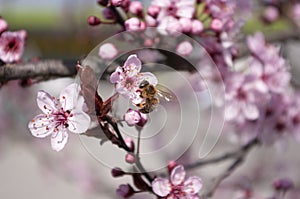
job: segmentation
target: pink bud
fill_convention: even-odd
[[[277,20],[279,16],[279,12],[278,8],[277,8],[273,6],[268,6],[264,11],[263,15],[263,19],[267,22],[269,23],[273,22]]]
[[[0,19],[0,34],[3,32],[7,30],[8,26],[7,22],[3,19],[1,17]]]
[[[130,153],[128,153],[127,155],[126,153],[125,161],[130,164],[132,164],[136,162],[136,160],[134,154]]]
[[[108,0],[98,0],[97,3],[102,6],[107,6],[108,2]]]
[[[168,169],[169,173],[171,173],[173,169],[177,166],[177,162],[175,161],[170,161],[168,164]]]
[[[89,16],[87,22],[88,20],[88,24],[92,26],[95,26],[100,24],[101,22],[99,18],[95,16]]]
[[[152,17],[148,15],[145,17],[146,22],[149,27],[155,27],[157,25],[157,21]]]
[[[138,18],[134,17],[132,18],[131,18],[125,21],[125,26],[127,30],[135,31],[142,30],[143,30],[144,27],[145,29],[145,23],[141,23],[141,22]]]
[[[129,0],[123,0],[121,7],[126,11],[128,11],[128,7],[129,7],[131,1]]]
[[[185,56],[190,55],[193,50],[193,47],[191,43],[187,41],[184,41],[182,42],[178,45],[176,49],[177,53],[181,54],[179,55],[183,55]]]
[[[180,18],[179,20],[180,26],[181,24],[182,30],[185,34],[186,33],[190,32],[192,29],[192,21],[190,19],[186,18]],[[196,23],[195,26],[197,25]]]
[[[128,137],[124,139],[126,145],[131,151],[135,151],[134,150],[135,146],[134,148],[134,143],[132,139]]]
[[[115,167],[117,168],[113,168],[111,172],[112,176],[115,177],[120,177],[124,175],[125,173],[121,168]]]
[[[107,60],[111,60],[117,56],[118,52],[117,48],[112,44],[111,43],[107,43],[100,46],[98,55],[102,58]]]
[[[150,39],[145,39],[144,41],[144,45],[148,47],[151,47],[153,45],[153,41]]]
[[[203,23],[197,20],[193,20],[192,23],[192,33],[195,34],[200,34],[203,30],[204,28]]]
[[[115,19],[115,16],[113,12],[110,8],[104,8],[102,12],[104,17],[109,20]]]
[[[120,185],[118,189],[116,191],[119,196],[126,198],[131,197],[133,195],[134,195],[135,192],[133,188],[128,184],[124,185],[126,184],[121,184],[123,185]]]
[[[128,126],[132,126],[136,125],[142,127],[146,124],[147,120],[147,115],[135,110],[129,109],[128,110],[124,115],[124,119],[128,125]]]
[[[112,5],[117,6],[117,7],[122,5],[122,4],[124,0],[111,0]]]
[[[151,17],[156,18],[158,15],[160,11],[160,7],[153,5],[151,5],[148,9],[147,11],[148,15],[153,16]]]
[[[129,6],[129,12],[131,12],[131,13],[136,15],[141,16],[143,12],[143,6],[141,2],[139,1],[133,1],[135,2],[131,2]]]
[[[222,30],[223,26],[223,24],[221,20],[219,19],[213,19],[210,26],[211,29],[218,32]]]

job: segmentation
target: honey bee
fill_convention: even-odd
[[[158,106],[159,102],[159,97],[169,102],[173,97],[169,92],[165,92],[160,89],[156,88],[154,85],[150,84],[147,80],[143,80],[139,86],[140,92],[140,97],[146,100],[142,103],[136,104],[136,106],[140,108],[139,111],[143,113],[149,113],[151,112]]]

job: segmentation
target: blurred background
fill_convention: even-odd
[[[41,198],[45,199],[62,198],[84,199],[105,198],[118,198],[114,190],[123,182],[130,182],[129,178],[115,179],[110,176],[110,169],[103,165],[87,152],[78,136],[70,135],[68,143],[63,151],[59,153],[52,150],[50,146],[50,138],[38,139],[33,137],[27,128],[28,121],[39,112],[36,103],[36,94],[37,90],[43,89],[54,95],[58,95],[63,88],[74,80],[69,77],[40,83],[26,88],[19,87],[19,82],[11,82],[0,89],[0,198],[13,199],[22,197],[36,199]],[[8,22],[10,30],[26,29],[28,36],[24,59],[30,59],[34,57],[77,60],[84,57],[99,43],[117,31],[117,27],[102,25],[98,27],[89,27],[86,22],[89,15],[101,16],[101,9],[94,0],[57,0],[47,1],[25,0],[0,0],[0,15]],[[271,181],[275,178],[287,176],[293,179],[299,186],[300,176],[298,169],[300,162],[298,154],[299,146],[292,140],[287,140],[282,146],[268,147],[262,147],[253,151],[247,161],[229,181],[220,190],[214,198],[223,198],[227,195],[232,197],[232,189],[238,189],[242,186],[239,182],[260,181],[256,185],[264,194],[272,193]],[[290,28],[284,21],[280,21],[274,25],[268,26],[261,25],[255,19],[246,26],[244,31],[250,33],[262,28],[266,34],[276,31]],[[292,64],[294,72],[294,79],[298,80],[298,57],[300,56],[299,43],[292,41],[283,46],[290,52],[286,55]],[[191,173],[203,177],[209,185],[209,179],[226,166],[226,163],[214,167],[201,169]],[[236,146],[231,143],[223,135],[209,157],[234,149]],[[297,190],[294,199],[300,199]],[[144,199],[148,196],[135,196]]]

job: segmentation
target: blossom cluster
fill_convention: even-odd
[[[21,58],[24,51],[25,41],[27,34],[25,30],[21,30],[12,32],[7,30],[8,29],[8,25],[6,21],[0,17],[0,59],[5,63],[11,63],[15,62],[20,61]]]

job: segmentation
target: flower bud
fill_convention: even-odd
[[[177,46],[176,51],[178,53],[181,55],[185,56],[190,55],[193,50],[193,47],[191,43],[187,41],[183,41],[185,42],[182,42]]]
[[[102,6],[107,6],[108,2],[108,0],[97,0],[97,3]]]
[[[264,11],[263,15],[263,19],[268,23],[270,23],[276,21],[279,17],[279,12],[278,8],[277,8],[273,6],[268,6]]]
[[[156,18],[158,15],[160,11],[160,7],[153,5],[149,6],[149,7],[147,11],[147,14],[153,17],[154,18]]]
[[[126,198],[131,197],[133,195],[134,195],[135,192],[132,187],[128,184],[124,185],[126,184],[123,184],[119,186],[119,187],[116,191],[119,196]]]
[[[221,20],[219,19],[213,19],[210,25],[210,28],[213,30],[218,32],[222,30],[223,28],[223,24]]]
[[[127,30],[136,31],[141,30],[141,22],[138,18],[134,17],[132,18],[131,18],[125,21],[125,26]]]
[[[107,43],[100,46],[98,54],[101,58],[108,60],[112,60],[113,58],[117,56],[118,52],[118,50],[114,45],[110,43]]]
[[[132,164],[136,162],[136,159],[134,155],[135,154],[129,153],[127,155],[126,153],[125,159],[127,163]]]
[[[110,8],[104,8],[102,11],[103,16],[107,19],[110,20],[116,19],[115,18],[115,16],[113,12]]]
[[[112,5],[117,6],[115,7],[121,6],[124,0],[111,0]]]
[[[126,173],[120,168],[116,167],[112,169],[111,172],[112,176],[115,177],[120,177],[124,175]]]
[[[129,12],[131,12],[133,14],[140,16],[142,16],[143,11],[143,7],[142,3],[138,1],[133,1],[135,2],[131,2],[129,6]]]
[[[202,32],[204,28],[203,23],[197,20],[193,20],[192,23],[192,31],[191,29],[192,34],[198,34]]]
[[[146,124],[147,120],[147,115],[135,110],[129,109],[128,110],[124,115],[124,119],[128,125],[128,126],[132,126],[136,125],[142,127]]]
[[[185,33],[189,33],[192,29],[192,23],[191,19],[185,18],[181,18],[180,17],[179,22],[182,28],[182,31]]]
[[[130,138],[128,137],[124,139],[124,141],[127,147],[132,151],[134,151],[135,146],[133,140]]]
[[[168,166],[168,170],[170,174],[172,171],[177,165],[176,161],[169,161]]]
[[[145,17],[145,20],[148,26],[151,27],[155,27],[157,25],[157,21],[152,17],[148,15]]]
[[[294,185],[291,179],[287,178],[282,178],[280,179],[279,179],[273,182],[273,186],[275,190],[282,191],[286,191],[294,187]]]
[[[7,22],[3,19],[0,17],[0,34],[5,31],[7,30],[8,26]]]
[[[92,26],[95,26],[100,24],[101,22],[99,18],[95,16],[89,16],[87,22],[88,20],[88,24]]]

